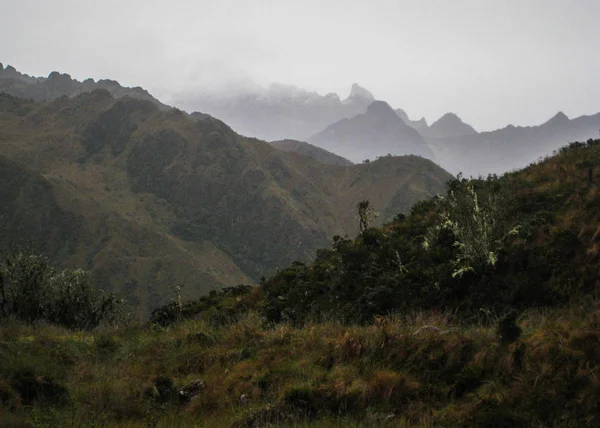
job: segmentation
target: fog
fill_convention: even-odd
[[[323,93],[336,92],[344,99],[354,81],[373,92],[376,97],[406,111],[413,118],[426,117],[430,123],[450,110],[480,131],[498,128],[507,124],[526,125],[541,123],[561,109],[571,117],[600,111],[600,40],[597,36],[600,2],[593,0],[496,1],[490,0],[455,1],[439,0],[422,1],[376,0],[363,1],[319,0],[287,1],[282,0],[156,1],[0,0],[0,61],[28,74],[45,76],[54,70],[68,73],[80,80],[90,77],[114,79],[127,86],[142,86],[167,104],[191,94],[225,91],[229,94],[280,82]]]

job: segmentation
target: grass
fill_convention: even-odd
[[[267,426],[579,426],[600,424],[600,387],[600,310],[595,303],[548,311],[530,310],[517,319],[523,333],[517,341],[507,344],[501,342],[494,325],[457,323],[452,314],[418,313],[408,316],[380,317],[370,326],[345,326],[333,321],[296,328],[286,325],[265,328],[262,318],[251,312],[229,325],[213,326],[201,321],[189,321],[167,328],[139,325],[100,329],[90,333],[68,331],[48,324],[31,327],[13,321],[0,324],[0,427],[101,426],[140,427],[197,426],[234,427]],[[199,395],[186,403],[178,399],[177,391],[198,378],[206,385]],[[420,328],[425,325],[437,326],[442,332]],[[66,391],[67,398],[62,401],[55,391]],[[22,385],[29,381],[29,397]]]

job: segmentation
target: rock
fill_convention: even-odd
[[[182,402],[189,402],[197,396],[198,396],[201,391],[205,388],[205,382],[200,379],[196,379],[179,390],[179,396]]]

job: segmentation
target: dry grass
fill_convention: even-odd
[[[428,426],[483,425],[496,418],[509,424],[546,425],[552,420],[563,420],[565,427],[599,423],[600,313],[594,303],[559,310],[526,312],[519,319],[524,335],[508,346],[500,343],[492,326],[454,324],[452,314],[416,313],[410,316],[381,317],[372,326],[344,326],[331,321],[295,329],[285,324],[265,329],[259,316],[251,313],[229,326],[215,327],[195,320],[168,328],[138,327],[107,329],[90,334],[75,333],[52,326],[29,327],[15,322],[4,323],[0,329],[0,394],[4,426],[36,425],[36,419],[64,426],[263,426],[268,424],[284,426]],[[55,408],[40,400],[25,406],[14,386],[17,374],[25,368],[33,369],[37,377],[53,379],[69,391],[70,403]],[[151,394],[158,376],[170,377],[177,388],[201,377],[207,386],[190,404],[180,403],[176,397],[161,401]],[[441,328],[442,334],[432,329],[418,330],[426,324]]]

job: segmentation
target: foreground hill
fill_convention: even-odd
[[[43,180],[51,209],[57,231],[41,236],[34,227],[26,238],[32,241],[43,241],[57,235],[66,237],[64,244],[55,243],[52,252],[67,265],[92,269],[101,285],[124,292],[143,312],[172,298],[174,284],[185,284],[184,297],[195,297],[212,289],[251,281],[297,259],[305,259],[334,235],[355,234],[358,229],[355,206],[358,201],[369,198],[384,220],[409,209],[417,201],[440,192],[450,175],[429,161],[415,157],[386,158],[368,165],[342,166],[325,165],[309,158],[279,151],[264,142],[239,136],[223,123],[210,117],[194,120],[178,110],[163,112],[152,102],[128,98],[115,99],[105,89],[40,104],[0,94],[0,154],[11,160],[11,168],[20,168],[36,180]],[[37,193],[28,191],[25,179],[2,202],[13,219],[22,220],[22,230],[35,223],[22,213],[37,213]],[[49,243],[39,242],[39,248],[49,248]]]
[[[600,425],[597,376],[600,357],[598,346],[600,312],[589,304],[557,311],[530,311],[519,319],[523,334],[516,342],[504,344],[493,325],[467,325],[452,317],[419,312],[413,316],[384,318],[370,326],[345,326],[334,322],[311,324],[299,329],[284,324],[267,329],[253,313],[227,326],[192,320],[169,328],[133,327],[91,332],[74,332],[51,326],[33,328],[14,323],[0,324],[0,387],[2,402],[0,417],[6,426],[63,426],[91,426],[140,427],[149,426],[206,427],[355,427],[442,426],[509,427],[554,426],[580,427]],[[444,334],[421,328],[435,324]]]
[[[310,157],[322,163],[333,165],[346,166],[352,165],[353,163],[346,159],[333,153],[327,151],[321,148],[305,142],[293,140],[283,140],[279,141],[270,142],[271,145],[280,150],[287,152],[293,152],[301,155]]]
[[[275,426],[390,426],[476,426],[489,427],[564,426],[600,426],[597,373],[600,369],[600,307],[597,297],[600,280],[600,139],[561,148],[558,155],[499,179],[451,181],[447,195],[418,203],[408,216],[400,215],[384,227],[367,227],[354,239],[335,238],[333,248],[319,250],[312,264],[295,263],[256,286],[232,287],[189,303],[174,302],[154,312],[151,325],[128,325],[78,332],[47,324],[33,326],[0,316],[0,415],[8,426],[47,425],[171,426],[250,427]]]
[[[325,129],[309,138],[308,142],[345,157],[354,162],[361,162],[366,159],[370,159],[388,154],[397,155],[404,155],[409,154],[422,156],[431,159],[435,157],[422,136],[414,129],[406,124],[402,118],[386,103],[382,101],[374,101],[369,106],[366,112],[349,119],[344,119],[329,126]]]

